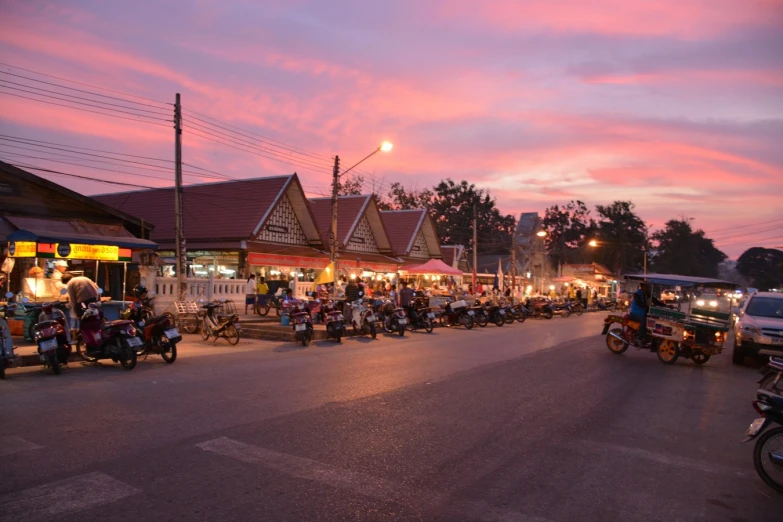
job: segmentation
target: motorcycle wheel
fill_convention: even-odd
[[[236,328],[233,324],[228,324],[225,328],[223,334],[226,339],[230,345],[236,345],[239,341],[239,333]]]
[[[703,353],[704,352],[697,351],[697,352],[692,353],[691,358],[696,364],[700,365],[704,364],[709,361],[710,357],[711,356]]]
[[[6,378],[5,367],[6,369],[6,362],[4,359],[0,359],[0,380],[5,380]]]
[[[204,322],[202,321],[200,325],[200,332],[202,340],[207,341],[210,337],[210,331]]]
[[[127,370],[131,370],[135,367],[137,360],[137,355],[134,350],[127,346],[123,346],[120,351],[121,357],[119,361],[123,368]]]
[[[627,342],[624,342],[608,334],[606,336],[606,344],[612,353],[618,354],[622,354],[628,349],[629,345]],[[610,333],[614,333],[621,337],[622,337],[622,328],[614,328],[610,330]]]
[[[562,313],[562,317],[564,318],[568,318],[569,317],[571,313],[568,309],[564,309]]]
[[[144,356],[147,351],[147,345],[142,335],[137,335],[136,337],[140,339],[142,343],[140,347],[136,350],[137,357],[139,357]]]
[[[480,313],[475,316],[475,323],[480,327],[486,327],[488,324],[489,320],[487,315],[483,313]]]
[[[440,316],[440,322],[441,326],[446,327],[447,327],[451,326],[448,318],[448,314],[444,313],[444,314]]]
[[[770,391],[778,395],[783,394],[783,375],[781,378],[776,384],[775,380],[779,372],[775,371],[776,372],[771,372],[764,376],[759,383],[758,389]]]
[[[505,320],[501,314],[498,313],[494,315],[493,323],[497,325],[495,326],[501,327],[505,324]]]
[[[61,368],[59,363],[57,357],[56,353],[52,353],[47,356],[47,361],[54,375],[61,375]]]
[[[307,332],[305,332],[301,334],[301,342],[303,347],[307,347],[309,344],[309,342],[310,340],[308,335]]]
[[[579,316],[581,316],[582,315],[584,311],[582,307],[581,306],[574,308],[574,313]]]
[[[433,329],[433,325],[432,321],[428,318],[427,317],[424,321],[424,328],[427,333],[432,333]]]
[[[177,356],[177,352],[176,343],[170,342],[165,336],[160,339],[161,347],[161,356],[165,362],[171,364],[176,360]]]
[[[261,316],[267,316],[271,308],[271,304],[268,302],[266,304],[262,305],[257,305],[256,308],[256,313]]]
[[[670,340],[661,340],[656,351],[659,359],[662,363],[671,365],[676,361],[679,356],[678,344]]]
[[[527,315],[523,312],[521,312],[516,315],[516,320],[520,323],[524,323],[527,317]]]
[[[176,321],[177,327],[186,333],[191,334],[195,334],[199,327],[199,323],[197,315],[193,314],[186,314]]]
[[[80,332],[76,339],[76,347],[77,353],[84,361],[93,363],[97,362],[98,358],[87,355],[87,349]]]
[[[398,324],[398,332],[401,337],[403,337],[405,333],[405,329],[406,329],[404,325]]]
[[[377,334],[376,327],[374,322],[370,322],[369,326],[371,338],[374,339],[376,339]]]
[[[513,324],[514,320],[514,318],[512,314],[507,311],[505,315],[503,317],[506,324]]]
[[[464,324],[465,328],[469,330],[473,328],[474,324],[474,320],[472,316],[465,316],[465,320],[463,324]]]
[[[759,437],[754,448],[754,465],[758,474],[767,485],[779,492],[783,493],[783,474],[778,463],[772,462],[771,455],[774,451],[781,451],[779,448],[783,447],[783,427],[779,427],[768,430]],[[769,441],[774,441],[767,450],[764,449]]]
[[[546,311],[544,312],[543,313],[543,317],[548,320],[553,318],[553,312],[551,311]]]

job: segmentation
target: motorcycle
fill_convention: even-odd
[[[372,308],[368,306],[364,300],[358,299],[349,304],[351,312],[351,323],[355,333],[361,335],[369,334],[374,340],[377,336],[376,327],[376,317]]]
[[[445,311],[440,317],[441,325],[448,327],[462,325],[467,329],[473,329],[475,312],[467,307],[467,303],[464,299],[460,301],[447,302],[445,306]]]
[[[232,345],[236,345],[239,341],[241,330],[241,326],[239,323],[239,318],[237,314],[233,314],[226,316],[215,314],[215,310],[223,307],[223,302],[216,302],[203,305],[201,307],[203,311],[199,311],[200,323],[200,332],[203,340],[207,340],[214,335],[213,343],[220,337],[224,337]]]
[[[493,322],[496,326],[500,327],[504,325],[506,321],[506,312],[498,305],[487,302],[485,305],[489,321]]]
[[[388,333],[398,333],[401,337],[404,336],[408,321],[405,310],[396,306],[391,300],[386,300],[381,307],[381,311],[383,314],[383,324],[384,330]]]
[[[783,395],[783,358],[770,357],[767,366],[762,369],[763,377],[758,381],[759,385],[759,389],[769,391],[778,395]]]
[[[410,321],[409,329],[415,331],[420,328],[423,328],[427,333],[431,333],[433,330],[433,320],[435,319],[435,315],[429,307],[423,306],[418,307],[412,303],[408,308],[408,317]]]
[[[518,303],[518,304],[511,307],[511,312],[513,316],[517,321],[521,323],[525,321],[528,315],[532,314],[522,303]]]
[[[292,326],[297,342],[301,342],[303,346],[307,346],[314,336],[314,330],[310,318],[310,314],[305,308],[304,303],[297,300],[290,300],[284,304],[284,309],[288,309],[288,313],[291,319]]]
[[[526,308],[530,310],[531,314],[534,318],[538,319],[542,317],[548,320],[552,318],[554,314],[551,304],[547,300],[543,299],[531,300],[529,298],[526,304]]]
[[[15,314],[16,308],[16,303],[9,302],[0,308],[0,379],[6,379],[5,369],[12,366],[15,361],[14,347],[7,321],[7,317],[11,317]],[[13,293],[9,292],[4,295],[8,301],[13,297]]]
[[[514,312],[513,311],[513,307],[504,299],[502,299],[499,304],[500,310],[502,310],[504,319],[506,324],[513,324],[515,320]]]
[[[659,351],[659,346],[665,344],[657,342],[657,339],[649,336],[643,341],[639,339],[639,332],[642,325],[639,321],[631,318],[629,313],[622,316],[610,315],[604,320],[604,327],[602,331],[602,335],[606,335],[606,345],[612,353],[621,354],[625,352],[630,345],[640,349],[647,349],[653,351],[659,352],[658,355],[662,362],[666,362],[662,357]],[[620,327],[609,328],[616,323]]]
[[[136,350],[143,344],[141,339],[137,337],[137,332],[131,321],[127,320],[106,321],[97,303],[91,303],[83,313],[80,323],[80,328],[76,344],[77,352],[83,360],[94,363],[103,359],[110,359],[114,362],[119,362],[127,371],[135,367],[137,359]]]
[[[564,302],[560,303],[556,303],[552,304],[553,313],[560,315],[564,318],[569,317],[573,312],[573,308],[570,302]]]
[[[143,342],[142,346],[137,349],[137,356],[147,356],[151,353],[159,353],[166,363],[173,363],[177,357],[177,343],[181,341],[182,337],[176,327],[173,315],[168,313],[155,317],[150,314],[151,310],[143,304],[143,300],[132,302],[129,307],[127,316],[134,324]]]
[[[753,407],[762,416],[753,421],[745,432],[746,437],[742,442],[747,442],[758,437],[754,449],[754,466],[761,479],[769,486],[779,492],[783,493],[783,397],[760,389],[757,393],[757,398],[753,403]],[[770,429],[766,429],[773,423],[779,426]]]
[[[68,326],[65,314],[50,303],[45,303],[42,307],[42,312],[33,329],[33,337],[38,347],[39,358],[44,367],[49,367],[55,375],[59,375],[61,371],[61,365],[67,365],[71,350],[68,333]]]
[[[344,316],[340,310],[341,306],[341,303],[335,302],[323,303],[322,308],[325,318],[327,338],[335,338],[338,343],[340,343],[342,338],[346,333],[346,329],[344,323]]]
[[[474,312],[473,319],[474,319],[474,323],[480,327],[486,327],[489,322],[489,315],[484,305],[479,299],[474,300],[474,306],[470,307],[470,311]]]
[[[282,307],[281,300],[278,296],[271,294],[264,294],[263,298],[259,298],[254,310],[258,315],[265,316],[274,308],[277,316],[282,315]]]

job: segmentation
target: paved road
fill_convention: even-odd
[[[36,369],[11,370],[8,381],[0,383],[0,469],[0,520],[28,521],[51,520],[510,520],[533,521],[586,520],[781,520],[783,497],[768,489],[753,472],[750,446],[738,443],[754,413],[750,407],[757,371],[733,366],[725,355],[700,368],[685,360],[666,368],[650,353],[632,350],[619,357],[608,352],[600,335],[601,315],[592,315],[465,331],[437,329],[434,333],[314,344],[306,349],[289,344],[245,342],[236,347],[183,342],[179,360],[171,367],[152,357],[127,373],[115,365],[73,368],[56,378]]]

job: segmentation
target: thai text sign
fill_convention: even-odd
[[[106,245],[91,245],[64,243],[59,243],[55,245],[55,257],[65,259],[93,260],[106,261],[119,261],[119,247]]]
[[[14,242],[9,242],[8,249],[8,253],[10,257],[36,257],[36,242],[31,242],[16,241]]]

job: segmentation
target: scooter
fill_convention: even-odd
[[[551,319],[554,314],[551,304],[546,300],[542,299],[532,300],[529,299],[526,304],[526,308],[532,311],[532,316],[537,319],[542,317],[546,319]]]
[[[760,371],[765,375],[758,381],[759,385],[759,389],[769,391],[779,395],[783,395],[783,358],[771,357],[770,358],[767,365]]]
[[[352,320],[351,321],[354,332],[361,335],[369,334],[373,340],[377,337],[376,327],[376,317],[371,307],[368,307],[364,300],[359,299],[350,303]]]
[[[489,322],[489,315],[484,305],[479,298],[474,301],[474,306],[470,307],[470,311],[474,312],[473,318],[475,323],[480,327],[486,327]]]
[[[327,338],[334,338],[339,343],[341,342],[341,338],[346,334],[346,329],[344,323],[344,317],[340,310],[340,302],[333,302],[331,303],[322,303],[322,313],[324,314],[326,327]]]
[[[148,313],[152,309],[146,308],[142,301],[136,300],[129,306],[128,317],[134,324],[144,344],[136,350],[137,357],[142,356],[146,357],[151,353],[160,354],[166,363],[173,363],[177,357],[177,343],[181,341],[182,337],[177,329],[172,315],[168,313],[158,316],[152,316]]]
[[[303,309],[304,307],[302,302],[293,302],[289,309],[289,313],[293,329],[297,342],[301,342],[303,346],[307,346],[314,336],[314,330],[310,318],[309,312]]]
[[[232,345],[236,345],[239,341],[241,331],[241,327],[239,323],[239,318],[237,314],[233,314],[226,316],[215,314],[215,310],[223,307],[225,300],[218,302],[206,304],[201,306],[203,310],[198,313],[200,320],[200,331],[202,339],[206,341],[212,336],[214,337],[213,343],[220,337],[224,337]]]
[[[49,367],[55,375],[59,375],[61,371],[61,365],[67,365],[71,350],[68,334],[68,326],[65,314],[50,303],[45,303],[42,307],[42,312],[39,317],[39,321],[33,327],[33,337],[38,346],[39,357],[44,367]]]
[[[420,328],[423,328],[427,333],[431,333],[433,330],[433,322],[435,318],[435,315],[429,307],[423,306],[418,308],[412,303],[407,309],[407,314],[410,321],[409,329],[415,331]]]
[[[459,301],[447,302],[445,306],[445,311],[440,317],[441,324],[448,327],[462,325],[467,329],[473,329],[475,312],[467,307],[467,303],[464,299]]]
[[[783,407],[783,397],[767,391],[757,390],[757,400],[753,402],[753,407],[762,416],[753,421],[745,432],[746,437],[742,442],[747,442],[758,437],[754,449],[754,465],[758,474],[767,485],[783,494],[783,448]],[[770,429],[766,429],[773,423],[779,426]]]
[[[506,312],[498,305],[487,302],[485,305],[485,309],[487,310],[487,314],[490,322],[493,322],[496,326],[501,327],[505,324],[506,320]]]
[[[131,321],[125,320],[106,321],[97,303],[90,303],[81,318],[79,336],[76,343],[77,352],[81,358],[88,362],[95,362],[105,359],[110,359],[114,362],[119,362],[127,371],[135,367],[137,359],[136,351],[144,343],[137,335],[136,329]]]
[[[398,333],[401,337],[404,336],[406,328],[407,328],[408,320],[404,309],[395,306],[391,300],[386,300],[382,306],[381,310],[384,316],[383,323],[384,330],[388,333]]]
[[[5,294],[8,303],[0,308],[0,379],[6,379],[5,369],[14,365],[15,361],[14,347],[7,321],[7,317],[12,317],[15,313],[17,304],[10,302],[14,295],[11,291]]]
[[[531,312],[521,302],[511,307],[512,314],[517,321],[521,323],[525,321],[528,315],[531,315]]]

